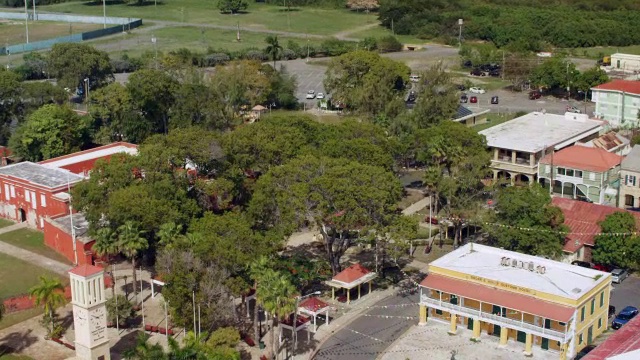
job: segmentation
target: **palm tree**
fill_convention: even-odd
[[[131,262],[133,273],[133,284],[134,296],[137,296],[137,285],[136,262],[136,258],[139,254],[139,252],[148,249],[148,242],[145,238],[141,236],[144,232],[139,230],[138,225],[131,221],[127,221],[125,224],[118,227],[118,246],[120,250]]]
[[[143,332],[140,332],[137,339],[136,343],[134,347],[126,350],[123,354],[124,359],[131,360],[155,360],[168,359],[164,352],[162,346],[157,343],[151,346],[148,342],[150,336]]]
[[[265,37],[265,41],[267,44],[267,46],[265,50],[265,53],[270,56],[274,64],[273,63],[274,71],[276,68],[276,61],[281,52],[283,48],[282,47],[279,43],[277,35],[275,36],[270,36],[272,35]]]
[[[96,240],[92,247],[92,249],[98,256],[106,258],[107,264],[111,266],[111,270],[110,274],[112,293],[115,298],[115,287],[114,266],[112,262],[112,256],[118,254],[118,245],[117,240],[113,231],[109,228],[102,228],[97,231],[96,236],[95,235]]]
[[[256,295],[257,299],[261,303],[265,310],[269,312],[273,316],[272,331],[272,358],[276,359],[279,352],[278,334],[281,330],[279,327],[279,320],[287,317],[295,311],[295,302],[296,290],[288,276],[280,272],[269,269],[264,274],[261,279],[260,285],[257,290]]]
[[[36,306],[43,305],[46,320],[47,315],[51,324],[51,335],[55,329],[55,322],[54,311],[56,307],[63,305],[66,301],[64,294],[64,287],[61,282],[57,279],[44,276],[39,276],[40,283],[29,290],[30,295],[35,298]]]
[[[250,276],[254,281],[254,289],[258,289],[260,279],[268,268],[269,260],[266,256],[261,256],[252,263],[250,265],[249,272]],[[261,335],[259,329],[259,318],[258,303],[256,300],[254,308],[254,340],[259,343]],[[249,306],[249,304],[246,305]]]
[[[182,225],[171,222],[167,222],[169,223],[162,224],[157,232],[158,242],[159,245],[164,247],[169,246],[174,243],[174,242],[180,235],[182,231]]]

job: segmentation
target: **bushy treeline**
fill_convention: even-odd
[[[15,7],[23,7],[24,5],[24,0],[0,0],[0,6]],[[45,5],[55,4],[72,1],[73,0],[36,0],[36,6]],[[29,1],[29,5],[31,8],[31,5],[32,1]]]
[[[640,32],[636,31],[640,19],[640,12],[632,10],[640,9],[640,2],[623,0],[604,1],[600,2],[571,0],[561,1],[544,0],[531,2],[498,0],[473,1],[467,0],[442,1],[422,0],[381,0],[379,15],[382,25],[391,28],[398,34],[411,34],[426,38],[438,38],[456,44],[459,30],[458,19],[464,19],[462,35],[465,40],[477,39],[493,42],[497,47],[511,46],[519,50],[529,50],[538,51],[549,45],[560,47],[623,46],[640,43]]]

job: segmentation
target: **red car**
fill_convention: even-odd
[[[610,272],[612,269],[612,267],[610,266],[599,264],[594,264],[593,266],[593,270],[594,269],[605,272]]]
[[[469,102],[472,103],[477,103],[478,100],[476,96],[471,96]]]
[[[438,225],[438,219],[434,217],[425,216],[425,222],[427,222],[434,225]]]
[[[529,94],[529,98],[530,100],[534,100],[539,99],[542,95],[539,91],[535,90],[536,91],[531,91]]]

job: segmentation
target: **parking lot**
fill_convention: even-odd
[[[610,300],[610,305],[616,306],[616,311],[618,312],[626,306],[634,306],[640,309],[640,278],[634,275],[632,275],[626,279],[620,284],[612,284],[613,288]]]
[[[558,99],[551,96],[542,97],[536,100],[530,100],[528,97],[528,92],[516,92],[501,89],[488,91],[484,94],[473,94],[467,91],[465,92],[468,97],[475,96],[478,98],[478,102],[474,104],[468,103],[462,105],[474,111],[479,111],[488,109],[492,112],[499,113],[512,113],[520,111],[532,112],[533,111],[544,111],[555,114],[564,114],[568,105],[576,106],[581,112],[592,115],[595,110],[595,104],[591,102],[579,102],[572,100],[568,101],[563,99]],[[499,96],[499,104],[490,104],[491,96]]]
[[[326,68],[325,66],[309,63],[304,60],[293,60],[289,61],[281,62],[289,73],[296,76],[298,84],[296,95],[300,102],[306,104],[307,108],[316,106],[318,99],[306,99],[306,95],[309,90],[314,90],[316,94],[318,93],[322,93],[326,94],[323,84]]]

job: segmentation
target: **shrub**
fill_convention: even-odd
[[[209,67],[218,65],[225,64],[230,61],[230,57],[228,54],[222,53],[215,53],[204,56],[203,61],[203,65]]]
[[[244,54],[244,58],[248,60],[254,60],[265,61],[268,59],[267,55],[263,52],[259,50],[249,50]]]
[[[328,39],[322,42],[320,46],[319,51],[329,56],[338,56],[351,51],[355,50],[356,44],[357,43],[337,39],[332,37],[332,39]]]
[[[283,60],[289,60],[296,59],[298,56],[296,52],[290,49],[287,48],[282,51],[281,58]]]
[[[401,51],[403,46],[394,36],[389,35],[385,37],[378,39],[377,43],[377,47],[378,51],[383,53],[390,52],[394,52]]]
[[[292,40],[288,40],[286,48],[289,49],[294,52],[299,57],[305,57],[306,55],[306,46],[304,49],[296,42]]]

